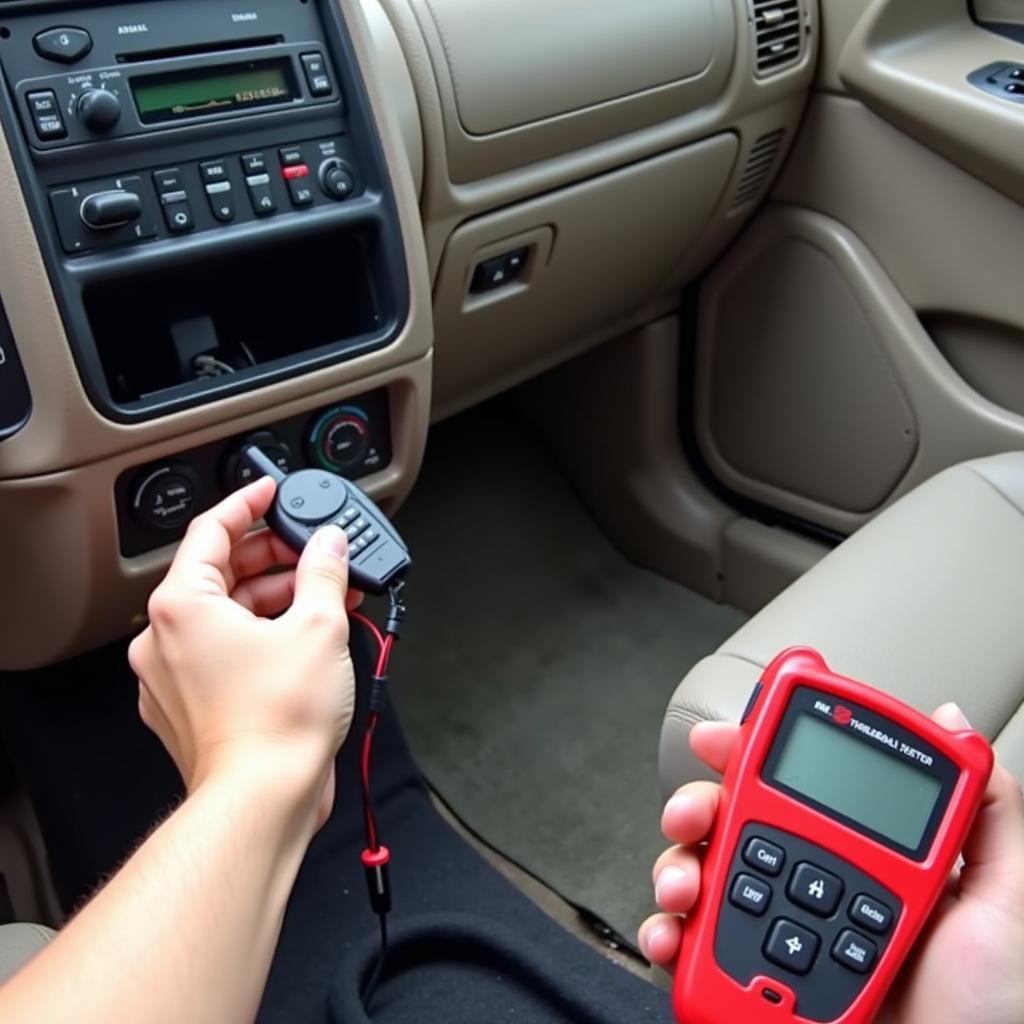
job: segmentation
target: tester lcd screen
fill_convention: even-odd
[[[774,766],[773,777],[776,782],[911,850],[920,846],[942,790],[941,781],[932,775],[856,738],[848,732],[808,713],[797,716]]]
[[[142,123],[157,123],[291,101],[297,97],[290,59],[284,58],[140,77],[130,82]]]

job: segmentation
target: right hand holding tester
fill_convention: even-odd
[[[717,822],[704,863],[701,899],[686,921],[674,992],[675,1013],[681,1024],[785,1024],[805,1022],[870,1023],[944,889],[981,802],[995,760],[987,741],[974,731],[951,733],[900,701],[855,681],[832,673],[817,652],[797,647],[781,654],[767,669],[745,712],[739,742],[723,778]]]

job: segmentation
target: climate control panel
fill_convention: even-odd
[[[355,481],[385,468],[392,458],[388,394],[384,389],[308,414],[292,418],[240,436],[187,451],[173,457],[122,473],[115,486],[121,554],[129,559],[163,547],[181,538],[190,519],[236,489],[253,481],[251,470],[241,462],[241,452],[254,443],[286,473],[308,467],[325,468]]]

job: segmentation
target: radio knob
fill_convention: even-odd
[[[345,200],[351,196],[355,188],[355,181],[352,171],[344,162],[337,158],[332,158],[325,161],[320,167],[319,178],[322,189],[331,198],[337,200]]]
[[[140,219],[143,211],[141,198],[136,193],[121,189],[95,193],[87,197],[81,204],[80,215],[86,226],[94,230],[106,230],[124,226]]]
[[[85,91],[79,98],[76,109],[78,117],[83,124],[94,133],[101,134],[108,132],[117,124],[121,116],[121,103],[117,96],[104,89],[93,88]]]

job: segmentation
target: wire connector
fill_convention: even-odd
[[[385,628],[385,634],[398,639],[408,610],[402,599],[402,595],[405,585],[405,581],[399,581],[392,584],[388,589],[388,596],[389,606],[387,622]]]
[[[387,690],[387,683],[388,679],[387,675],[381,676],[376,675],[372,677],[368,702],[368,709],[370,713],[382,714],[386,709],[388,701]]]
[[[375,851],[365,848],[361,857],[365,873],[371,907],[374,913],[382,917],[391,911],[391,894],[389,874],[390,852],[387,847],[382,845]]]

